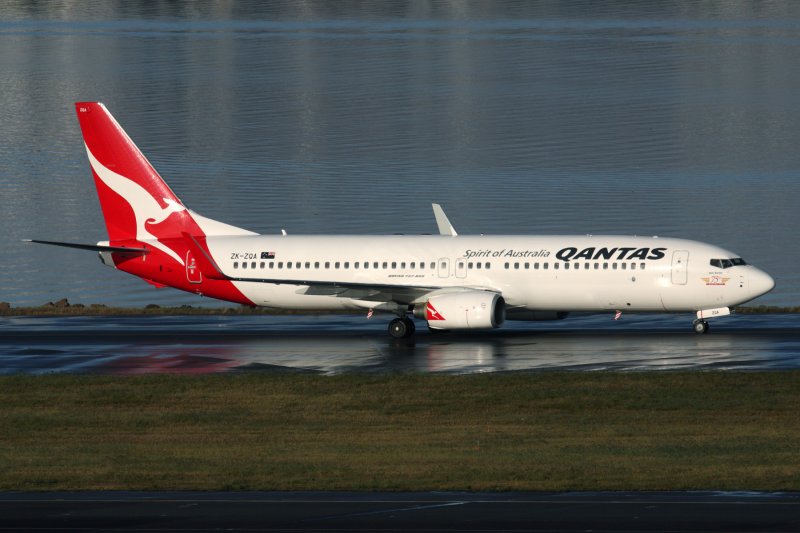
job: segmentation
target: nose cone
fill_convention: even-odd
[[[755,268],[749,277],[748,282],[748,287],[752,293],[752,298],[755,298],[764,294],[772,290],[775,286],[775,281],[770,275],[765,272]]]

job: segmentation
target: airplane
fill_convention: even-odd
[[[674,238],[605,235],[519,236],[458,235],[440,205],[432,204],[439,235],[288,235],[263,235],[207,218],[189,209],[173,192],[101,102],[77,102],[75,106],[109,238],[94,245],[37,240],[29,241],[96,251],[105,265],[141,278],[157,287],[168,287],[248,306],[311,311],[353,311],[382,312],[397,315],[388,325],[389,336],[400,339],[415,334],[414,317],[424,320],[431,332],[498,328],[507,320],[558,320],[573,312],[614,312],[617,319],[623,312],[694,312],[693,331],[706,334],[710,319],[729,315],[732,307],[761,296],[774,288],[774,278],[729,251],[703,242]]]

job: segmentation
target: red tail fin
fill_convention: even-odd
[[[140,241],[171,237],[180,237],[184,230],[194,234],[195,224],[184,206],[109,112],[103,104],[94,102],[76,102],[76,109],[98,193],[110,240],[114,241],[135,239]]]

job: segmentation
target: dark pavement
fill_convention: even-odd
[[[248,493],[149,493],[87,492],[83,493],[0,493],[0,530],[7,531],[412,531],[484,532],[531,531],[573,532],[582,531],[606,532],[664,531],[675,532],[717,531],[734,532],[800,532],[800,493],[730,493],[708,492],[660,493]]]

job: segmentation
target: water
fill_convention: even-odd
[[[258,5],[217,2],[172,3],[124,2],[54,4],[10,1],[0,11],[0,143],[1,301],[33,306],[65,297],[75,302],[121,305],[213,303],[175,291],[154,289],[141,281],[101,266],[93,253],[22,244],[22,238],[93,242],[106,238],[73,106],[77,100],[103,100],[188,207],[206,216],[263,233],[420,233],[436,231],[429,203],[441,202],[459,233],[615,233],[687,237],[727,247],[774,275],[778,288],[755,303],[786,305],[800,304],[796,211],[800,164],[800,3],[790,2],[562,2],[431,2],[395,3],[277,2]]]

